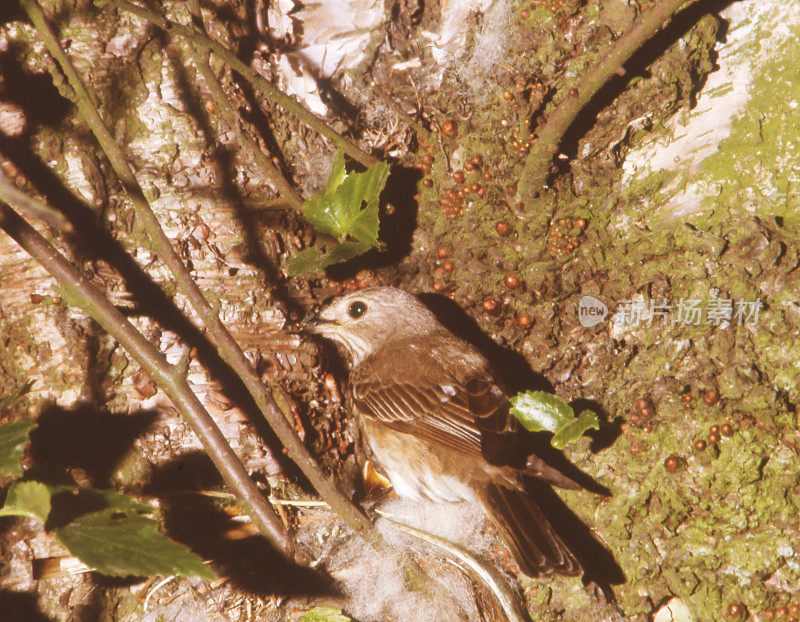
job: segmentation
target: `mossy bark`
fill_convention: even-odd
[[[605,412],[610,441],[601,449],[587,440],[569,450],[568,457],[614,493],[610,500],[575,492],[563,497],[614,555],[627,579],[614,590],[625,615],[650,615],[672,597],[684,601],[697,619],[719,619],[733,603],[755,612],[791,602],[797,582],[799,449],[796,414],[800,352],[798,163],[800,18],[793,6],[745,1],[730,21],[699,12],[653,42],[568,134],[548,189],[535,198],[520,195],[517,186],[533,131],[555,104],[552,95],[592,63],[638,16],[636,3],[605,0],[599,2],[501,3],[469,22],[467,38],[454,59],[427,48],[422,31],[438,26],[440,6],[429,6],[390,25],[400,59],[371,41],[367,60],[331,81],[361,115],[338,108],[337,128],[350,127],[366,149],[393,154],[415,172],[416,215],[396,213],[412,204],[404,194],[386,214],[385,227],[398,235],[400,261],[359,275],[358,283],[388,282],[449,295],[496,341],[516,351],[566,399],[592,400]],[[180,40],[168,40],[141,20],[108,8],[63,0],[46,7],[117,139],[123,142],[162,224],[203,289],[217,301],[225,321],[267,375],[285,384],[297,405],[297,422],[327,467],[334,469],[353,452],[353,440],[331,388],[321,377],[317,350],[284,331],[285,320],[326,294],[357,285],[350,267],[321,279],[287,281],[281,261],[314,241],[314,234],[290,213],[252,209],[276,198],[269,181],[237,146],[234,131],[216,113]],[[4,170],[80,221],[112,233],[92,239],[58,238],[60,247],[134,316],[138,326],[167,354],[178,352],[175,326],[131,295],[132,283],[119,275],[115,244],[171,295],[170,278],[147,247],[133,210],[74,110],[30,26],[15,17],[0,26],[5,73],[0,100],[17,102],[29,115],[25,135],[1,140]],[[137,394],[135,365],[92,323],[66,306],[53,282],[5,237],[0,240],[0,393],[33,378],[33,389],[5,418],[35,416],[45,408],[89,403],[103,412],[168,411],[163,397]],[[322,184],[332,151],[325,141],[251,91],[212,59],[212,67],[267,151],[305,196]],[[620,302],[637,300],[691,300],[763,303],[757,322],[623,324]],[[219,394],[211,376],[194,363],[195,385],[246,460],[278,486],[280,453],[265,446]],[[619,615],[586,595],[572,578],[523,583],[534,619],[595,619]],[[730,111],[730,133],[699,160],[681,151],[680,162],[661,167],[658,155],[672,150],[700,108],[738,88],[744,95]],[[120,464],[151,465],[129,470],[119,483],[135,489],[163,462],[193,445],[185,429],[172,420],[145,437]],[[243,7],[208,12],[216,37],[242,52],[253,25]],[[581,326],[575,307],[587,293],[610,308],[608,320],[590,329]],[[720,52],[737,68],[713,93],[702,90]],[[487,56],[492,23],[502,23],[507,42],[502,55]],[[406,129],[403,112],[421,105],[427,130]],[[709,444],[710,427],[728,423],[734,433]],[[404,75],[390,67],[418,56],[421,66]],[[656,414],[643,421],[635,403],[650,398]],[[55,597],[41,606],[54,615],[63,610]],[[670,455],[683,459],[675,472],[663,467]],[[483,311],[487,297],[499,302],[499,313]],[[180,295],[175,306],[192,317]],[[259,601],[266,616],[279,612]],[[728,48],[718,43],[727,28]],[[703,401],[711,389],[720,399]]]

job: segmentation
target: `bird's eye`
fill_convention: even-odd
[[[351,318],[356,319],[362,317],[367,310],[367,307],[365,303],[361,301],[357,301],[350,304],[348,308],[348,314]]]

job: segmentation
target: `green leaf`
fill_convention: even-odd
[[[1,399],[0,400],[0,409],[6,408],[28,392],[34,383],[34,381],[28,381],[20,386],[9,395]]]
[[[322,253],[313,249],[300,253],[289,261],[289,272],[294,275],[307,273],[322,269],[329,265],[350,259],[372,248],[379,248],[379,200],[390,171],[389,163],[380,162],[364,172],[346,172],[343,153],[337,151],[331,173],[324,187],[313,197],[305,202],[301,208],[303,216],[316,230],[336,237],[341,244],[323,256],[331,258],[323,259]],[[361,245],[353,247],[354,242],[348,242],[348,237]]]
[[[4,505],[0,510],[0,516],[22,516],[39,520],[44,523],[47,519],[51,509],[50,492],[46,485],[35,481],[14,481],[8,491]]]
[[[25,446],[29,443],[28,437],[30,433],[37,425],[32,422],[16,422],[10,423],[0,424],[0,475],[13,476],[19,476],[22,474],[21,462]]]
[[[152,517],[154,508],[112,491],[98,491],[83,489],[79,493],[95,506],[65,525],[55,528],[55,533],[72,554],[101,574],[118,577],[162,575],[166,576],[175,575],[213,579],[214,575],[201,559],[186,548],[160,533],[158,521]],[[60,494],[72,495],[68,490]],[[58,498],[53,495],[54,505]]]
[[[378,247],[379,219],[379,198],[388,178],[390,167],[388,163],[382,162],[371,167],[365,173],[350,173],[336,192],[341,195],[344,202],[346,218],[346,234],[362,242],[369,243],[374,247]],[[362,210],[362,202],[366,204]]]
[[[555,432],[564,425],[574,420],[574,413],[572,408],[554,395],[541,391],[527,391],[511,398],[511,412],[522,424],[525,429],[533,432],[544,431]]]
[[[551,440],[552,446],[558,449],[563,449],[567,445],[580,437],[589,429],[599,430],[599,420],[597,414],[591,411],[587,410],[581,412],[579,416],[571,422],[564,425],[556,432]]]
[[[290,276],[295,276],[312,273],[325,268],[330,265],[349,260],[362,254],[370,249],[371,245],[360,242],[344,242],[337,245],[326,254],[316,249],[309,249],[302,251],[287,261],[287,268]]]
[[[344,155],[342,151],[337,151],[333,163],[329,177],[322,189],[317,193],[316,197],[329,195],[333,193],[342,183],[347,176]]]
[[[584,410],[576,419],[573,409],[567,404],[552,394],[539,391],[528,391],[510,398],[511,414],[519,420],[525,429],[534,432],[545,431],[552,432],[551,445],[558,449],[563,449],[567,445],[581,437],[589,429],[599,430],[599,418],[594,412]]]
[[[304,612],[299,622],[353,622],[352,618],[343,614],[341,610],[335,607],[329,606],[318,606]]]
[[[346,173],[342,152],[337,152],[332,171],[325,185],[320,192],[304,203],[301,209],[305,219],[319,231],[335,236],[342,242],[348,235],[362,242],[377,246],[378,240],[379,218],[378,208],[380,195],[385,185],[390,169],[388,163],[378,163],[362,173]],[[366,205],[362,210],[362,203]]]

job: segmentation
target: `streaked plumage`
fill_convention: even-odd
[[[396,288],[376,287],[349,294],[326,305],[318,315],[312,330],[342,346],[351,363],[348,405],[357,418],[375,461],[384,469],[399,496],[437,501],[479,501],[493,520],[523,571],[531,577],[556,572],[573,576],[582,572],[580,563],[553,530],[535,502],[525,490],[524,479],[527,475],[561,487],[580,488],[576,483],[534,455],[527,455],[519,446],[514,419],[509,415],[507,395],[482,354],[469,344],[448,332],[416,298]]]

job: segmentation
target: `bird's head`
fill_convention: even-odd
[[[341,344],[350,356],[355,366],[384,345],[394,340],[426,335],[441,328],[431,312],[414,296],[396,288],[388,287],[372,287],[336,298],[325,304],[319,312],[304,320],[306,330]]]

